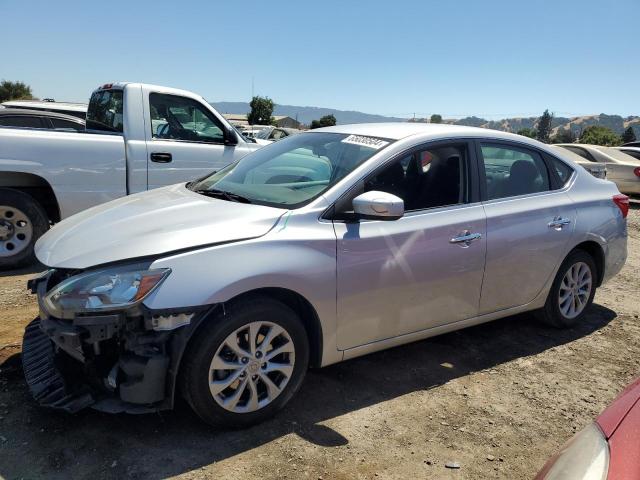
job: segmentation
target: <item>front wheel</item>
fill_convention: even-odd
[[[559,328],[569,328],[579,323],[585,317],[588,307],[592,304],[596,289],[597,270],[593,258],[586,252],[582,250],[575,250],[569,254],[559,269],[550,291],[545,305],[540,312],[540,319],[547,324]]]
[[[34,247],[36,240],[45,233],[49,227],[47,216],[40,204],[29,195],[20,191],[11,189],[0,189],[0,269],[13,268],[28,265],[35,262]]]
[[[242,427],[261,422],[271,417],[286,404],[300,386],[307,369],[309,357],[309,347],[306,332],[296,313],[282,303],[267,297],[256,297],[243,303],[228,305],[213,318],[208,319],[189,348],[182,373],[182,391],[194,411],[206,422],[215,426],[232,427]]]

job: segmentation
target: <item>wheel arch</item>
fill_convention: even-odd
[[[232,303],[248,301],[251,297],[264,296],[269,297],[279,301],[291,308],[299,317],[306,331],[310,350],[309,365],[314,368],[319,368],[322,364],[323,339],[321,322],[315,309],[309,301],[299,293],[289,289],[280,287],[264,287],[243,292],[224,302],[212,305],[193,327],[177,332],[174,345],[175,350],[172,355],[176,355],[176,358],[171,359],[171,364],[168,381],[168,408],[172,408],[178,388],[185,355],[190,347],[193,340],[206,323],[207,319],[221,311],[227,306]]]
[[[596,265],[597,271],[597,276],[596,287],[599,287],[602,283],[604,277],[605,265],[605,258],[604,251],[601,245],[595,241],[591,240],[587,240],[575,246],[570,253],[576,250],[582,250],[589,254],[593,259]]]
[[[50,222],[55,223],[60,221],[61,217],[60,208],[54,190],[47,180],[40,176],[35,174],[23,172],[3,172],[0,178],[0,189],[6,188],[20,191],[32,197],[45,211]]]

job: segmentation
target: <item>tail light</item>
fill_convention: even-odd
[[[612,197],[614,203],[615,203],[621,211],[623,219],[627,217],[629,209],[629,197],[623,194],[617,194]]]
[[[640,177],[640,167],[636,167],[633,172],[634,172],[634,174],[638,177]]]

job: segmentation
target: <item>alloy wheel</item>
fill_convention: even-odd
[[[209,389],[215,401],[226,410],[236,413],[246,413],[256,411],[269,405],[283,390],[293,375],[295,360],[295,347],[290,335],[284,328],[272,322],[256,321],[240,327],[226,337],[214,355],[209,368]]]
[[[577,262],[570,267],[565,274],[560,285],[559,297],[558,298],[559,308],[562,315],[569,319],[575,318],[582,313],[589,300],[593,283],[592,275],[590,267],[584,262]]]

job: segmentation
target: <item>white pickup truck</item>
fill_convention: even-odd
[[[138,83],[115,83],[104,85],[93,92],[88,106],[85,132],[75,133],[63,131],[0,127],[0,269],[17,267],[33,261],[33,244],[52,224],[87,208],[127,195],[158,187],[195,179],[239,159],[260,146],[247,140],[200,96],[187,91]],[[180,220],[167,218],[167,223]]]

